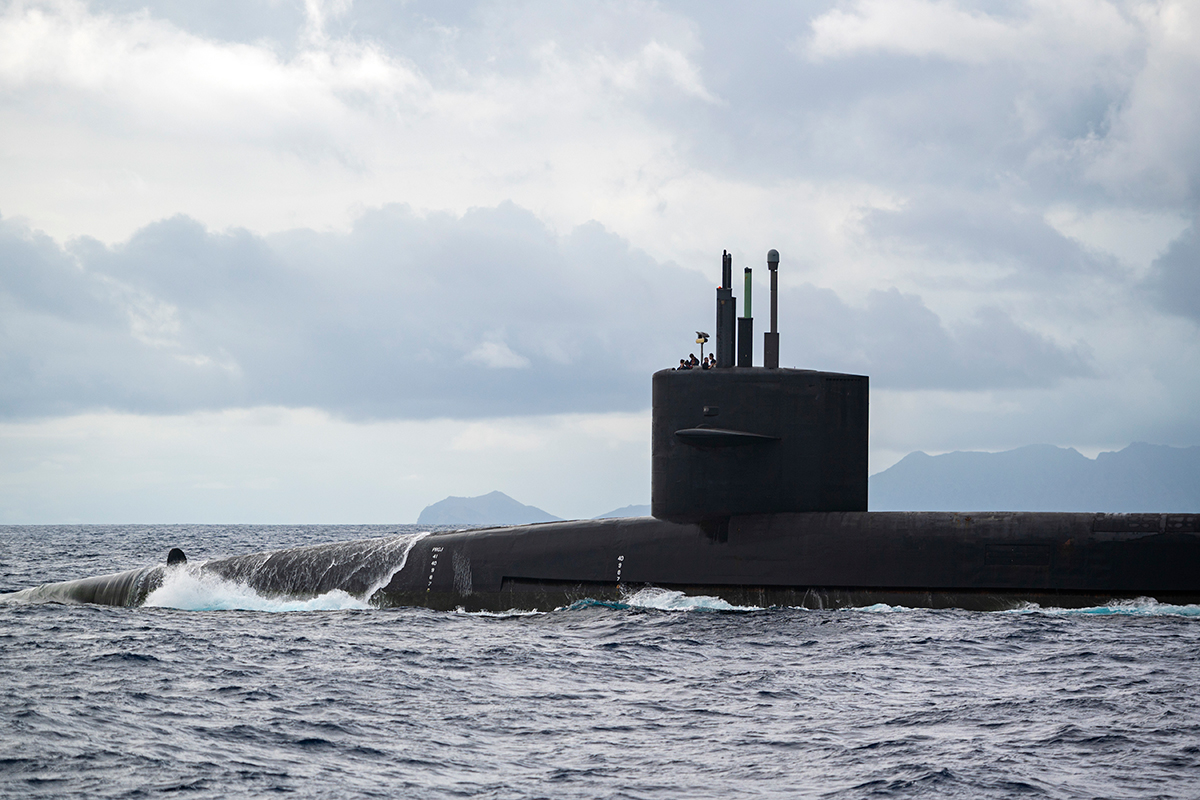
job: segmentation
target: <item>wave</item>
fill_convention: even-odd
[[[239,610],[273,612],[306,611],[355,610],[371,609],[369,603],[341,589],[335,589],[312,598],[264,596],[245,583],[231,581],[214,574],[203,572],[203,565],[189,566],[170,570],[164,578],[162,585],[147,596],[142,606],[193,611]]]
[[[1036,603],[1029,603],[1021,607],[1004,613],[1028,614],[1033,613],[1060,616],[1085,615],[1148,616],[1165,616],[1200,617],[1200,605],[1178,605],[1159,602],[1151,597],[1141,597],[1136,599],[1122,600],[1114,600],[1104,605],[1081,608],[1069,608],[1043,607]]]
[[[838,609],[839,611],[848,612],[889,613],[895,613],[919,611],[926,612],[932,609],[921,609],[897,605],[891,605],[884,603],[876,603],[871,605],[859,607],[849,607]]]
[[[954,614],[969,613],[992,614],[1039,614],[1059,616],[1091,615],[1138,616],[1167,616],[1200,617],[1200,605],[1177,605],[1159,602],[1150,596],[1126,600],[1113,600],[1106,604],[1088,607],[1072,608],[1045,606],[1032,602],[1026,602],[1016,608],[1000,611],[965,612],[959,608],[939,608],[910,607],[880,603],[867,606],[844,607],[836,610],[841,613],[851,612],[866,613],[913,613],[930,614],[949,613]],[[801,607],[792,607],[796,610],[815,610]]]
[[[480,617],[507,619],[508,618],[532,616],[538,616],[550,613],[546,611],[511,608],[506,611],[498,612],[483,610],[468,611],[462,605],[455,609],[454,613],[458,615]]]
[[[580,609],[599,606],[619,610],[637,609],[675,612],[694,611],[750,612],[765,610],[756,606],[736,606],[719,597],[702,595],[687,595],[682,592],[655,587],[646,587],[623,595],[619,601],[596,600],[590,598],[578,601],[555,611]]]

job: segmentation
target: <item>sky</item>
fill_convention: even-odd
[[[913,451],[1002,450],[1045,442],[1091,455],[1137,443],[1200,445],[1200,5],[1183,2],[872,0],[756,3],[318,0],[0,1],[0,523],[406,523],[441,498],[501,491],[567,519],[650,501],[650,375],[695,350],[695,330],[712,330],[722,251],[755,270],[757,310],[765,311],[767,249],[779,250],[781,365],[870,375],[872,473]]]

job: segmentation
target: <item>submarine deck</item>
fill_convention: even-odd
[[[1145,597],[1178,604],[1200,603],[1200,515],[1019,512],[806,512],[739,516],[692,525],[643,518],[555,523],[432,534],[414,545],[404,568],[373,599],[381,605],[412,605],[467,610],[550,609],[585,599],[615,601],[640,587],[651,586],[717,596],[739,606],[783,605],[822,608],[876,604],[997,610],[1028,603],[1064,607],[1090,606],[1114,599]]]

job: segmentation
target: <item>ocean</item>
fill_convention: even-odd
[[[887,607],[832,611],[744,608],[642,586],[618,603],[583,602],[543,613],[479,614],[372,608],[344,592],[303,600],[261,597],[242,585],[192,583],[165,586],[140,609],[0,601],[0,795],[7,797],[217,797],[277,794],[299,797],[669,798],[730,797],[1194,798],[1200,795],[1200,608],[1137,601],[1069,612],[1031,607],[1001,614]],[[162,562],[175,545],[197,560],[304,544],[419,533],[415,526],[245,526],[0,526],[0,592]]]

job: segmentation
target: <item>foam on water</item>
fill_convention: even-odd
[[[1157,616],[1200,617],[1200,605],[1178,605],[1163,603],[1147,596],[1129,600],[1115,600],[1106,605],[1082,608],[1065,608],[1043,607],[1035,603],[1030,603],[1006,613],[1028,614],[1033,613],[1068,616],[1075,615]]]
[[[370,598],[390,582],[393,576],[402,569],[413,546],[430,532],[421,532],[365,541],[366,547],[355,552],[355,561],[377,571],[367,589],[358,595],[336,588],[311,597],[282,594],[263,595],[248,582],[261,579],[262,564],[268,560],[270,553],[264,553],[242,580],[233,580],[204,570],[204,563],[190,564],[180,568],[168,569],[161,586],[147,596],[144,606],[187,610],[244,610],[273,612],[296,611],[356,610],[371,608]],[[334,558],[329,564],[338,564]]]
[[[455,609],[454,613],[458,615],[478,617],[487,617],[501,619],[530,616],[535,616],[542,615],[549,612],[537,610],[526,610],[513,608],[502,612],[495,612],[483,610],[473,611],[467,611],[464,607],[460,606]]]
[[[1200,617],[1200,605],[1177,605],[1162,603],[1148,596],[1129,600],[1114,600],[1106,605],[1080,608],[1044,607],[1037,603],[1024,603],[1020,607],[1004,611],[986,612],[980,613],[1065,615],[1168,616]],[[962,609],[954,608],[916,608],[878,603],[869,606],[841,608],[841,612],[892,613],[905,612],[927,614],[950,613],[959,613]]]
[[[718,597],[699,595],[686,595],[682,592],[654,587],[646,587],[624,598],[624,602],[630,607],[669,611],[713,610],[718,611],[760,611],[764,609],[756,606],[735,606]]]
[[[202,571],[202,565],[170,569],[160,587],[148,595],[143,606],[195,611],[239,610],[275,612],[298,611],[358,610],[372,608],[367,602],[339,589],[311,598],[266,597],[244,584],[232,582]]]
[[[868,606],[844,608],[840,611],[852,611],[874,613],[893,613],[917,611],[926,611],[929,609],[918,609],[897,605],[891,605],[884,603],[877,603]]]
[[[586,599],[556,610],[576,610],[590,607],[601,606],[617,610],[640,609],[663,611],[762,611],[762,608],[755,606],[735,606],[718,597],[699,595],[687,595],[682,592],[655,587],[646,587],[625,595],[618,601],[609,601]]]

